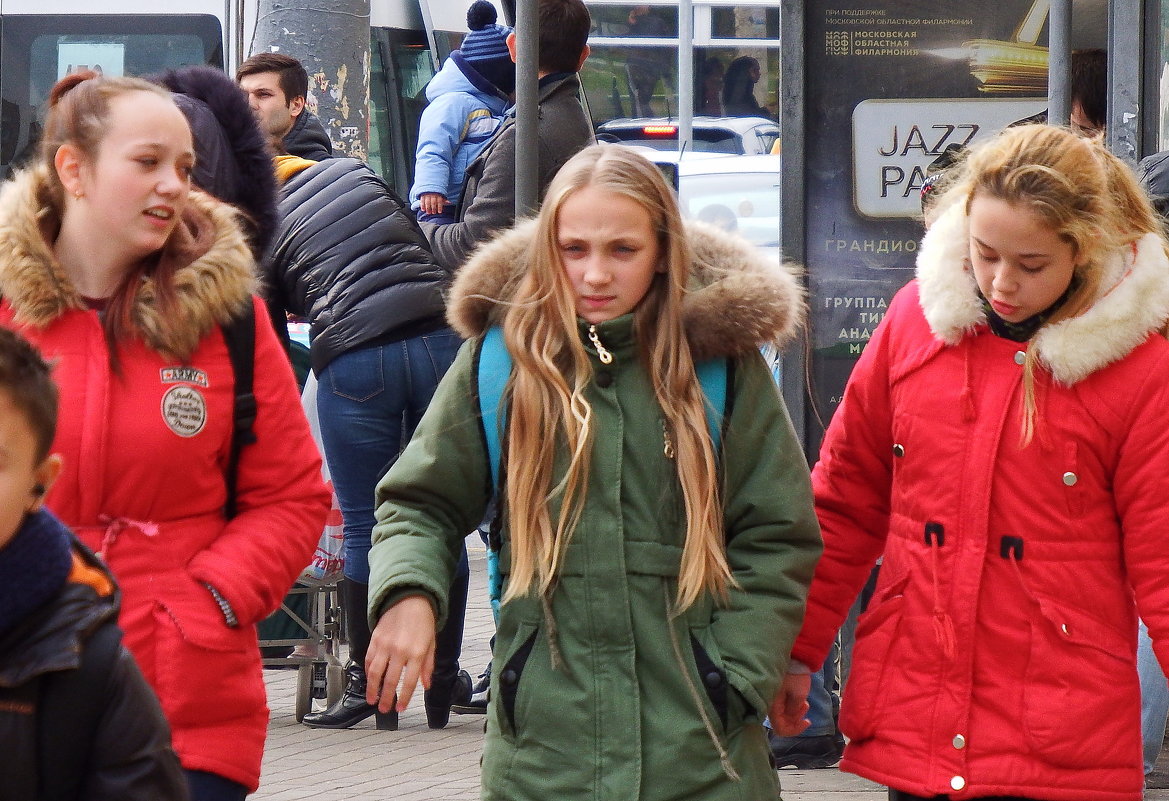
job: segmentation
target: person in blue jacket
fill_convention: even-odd
[[[420,118],[414,182],[410,194],[411,207],[421,220],[439,223],[454,222],[455,204],[462,190],[466,168],[498,130],[515,87],[515,67],[505,43],[512,28],[496,24],[497,11],[488,0],[476,0],[468,10],[467,19],[470,33],[464,38],[461,49],[453,51],[442,68],[425,89],[429,103]]]

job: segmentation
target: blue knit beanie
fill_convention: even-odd
[[[506,43],[507,36],[513,31],[510,27],[496,24],[497,10],[488,0],[475,0],[468,11],[467,20],[470,31],[463,40],[460,50],[463,59],[467,62],[486,80],[506,94],[510,94],[515,88],[515,66],[511,59]]]

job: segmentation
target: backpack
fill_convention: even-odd
[[[498,565],[501,479],[501,437],[506,425],[506,404],[504,390],[511,373],[512,361],[506,346],[501,326],[492,326],[483,337],[476,366],[476,384],[482,431],[487,447],[493,496],[488,518],[490,522],[487,557],[488,589],[493,615],[498,624],[500,600],[502,596],[502,577]],[[722,358],[695,363],[695,370],[706,400],[707,422],[717,460],[720,451],[722,430],[725,420],[731,373],[728,359]]]

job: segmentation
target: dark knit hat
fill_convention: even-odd
[[[498,15],[494,6],[487,0],[475,0],[467,12],[467,20],[470,31],[463,40],[460,50],[463,59],[473,67],[483,78],[506,94],[510,94],[515,89],[515,66],[511,59],[506,43],[507,36],[513,31],[510,27],[495,24]]]

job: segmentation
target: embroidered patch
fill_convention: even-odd
[[[185,438],[197,435],[204,427],[207,417],[206,401],[200,390],[187,386],[174,386],[165,393],[162,399],[161,410],[163,418],[168,427],[177,435]]]
[[[207,373],[202,370],[192,367],[177,366],[160,369],[160,377],[163,384],[189,383],[206,389],[209,385]]]

